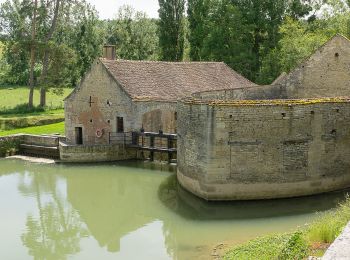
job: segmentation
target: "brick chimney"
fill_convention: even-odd
[[[103,58],[110,60],[115,60],[116,56],[116,46],[114,45],[104,45],[103,50]]]

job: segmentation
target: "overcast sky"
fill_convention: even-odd
[[[119,7],[126,4],[129,5],[133,6],[137,11],[142,11],[146,12],[149,17],[154,18],[158,17],[158,8],[159,10],[158,0],[86,0],[90,3],[93,4],[99,13],[101,19],[108,19],[114,18],[117,11]]]
[[[93,4],[99,13],[101,19],[109,19],[114,18],[116,14],[119,7],[126,4],[129,5],[133,6],[137,11],[142,11],[146,12],[149,17],[153,18],[157,18],[158,16],[158,10],[159,6],[158,4],[158,0],[88,0],[86,1],[92,4]],[[1,3],[5,2],[5,0],[0,0],[0,4]]]

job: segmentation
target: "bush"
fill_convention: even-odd
[[[8,155],[9,153],[11,154],[15,154],[18,150],[19,149],[20,141],[17,139],[0,139],[0,157],[4,157]]]

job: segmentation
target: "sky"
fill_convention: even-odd
[[[138,11],[142,11],[146,12],[149,17],[153,18],[157,18],[158,16],[158,11],[159,7],[158,0],[85,0],[88,2],[94,5],[96,9],[99,13],[100,18],[103,19],[110,19],[115,18],[118,8],[126,4],[126,5],[130,5],[136,9]],[[4,0],[0,0],[0,4],[6,1]]]
[[[158,0],[88,0],[86,1],[92,4],[93,4],[98,12],[101,19],[110,19],[114,18],[117,12],[118,8],[126,4],[126,5],[130,5],[136,9],[138,11],[142,11],[146,12],[149,17],[153,18],[157,18],[158,16],[158,11],[159,7]]]

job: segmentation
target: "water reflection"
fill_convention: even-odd
[[[195,196],[181,187],[177,180],[175,175],[171,175],[159,186],[158,193],[160,201],[168,208],[185,218],[196,220],[215,220],[244,219],[267,218],[296,215],[301,214],[307,214],[331,209],[335,207],[342,201],[344,201],[345,197],[350,191],[350,189],[339,191],[318,195],[304,197],[284,199],[252,201],[211,202],[206,201]]]
[[[297,199],[222,203],[211,203],[203,201],[182,189],[177,182],[175,175],[167,171],[175,169],[171,166],[148,163],[126,163],[75,165],[41,165],[12,160],[1,161],[0,174],[0,188],[11,180],[17,184],[15,193],[20,195],[15,205],[21,205],[23,197],[32,204],[26,212],[13,210],[13,216],[21,216],[20,220],[25,227],[18,236],[30,255],[39,259],[167,259],[203,259],[210,258],[210,250],[213,244],[227,240],[241,241],[271,232],[284,232],[307,222],[314,216],[313,212],[327,210],[335,206],[344,196],[344,192],[332,193],[324,195]],[[12,210],[13,205],[6,205],[0,202],[0,211],[7,212]],[[0,199],[7,194],[0,189]],[[4,240],[8,236],[0,233],[0,239]]]
[[[30,196],[35,198],[38,215],[31,213],[26,217],[26,229],[21,238],[22,242],[28,249],[30,255],[37,259],[66,259],[68,255],[77,254],[80,250],[80,239],[87,235],[87,231],[83,226],[78,214],[67,204],[65,199],[59,190],[59,176],[43,172],[36,173],[26,172],[20,175],[18,188],[21,193],[26,196]]]

